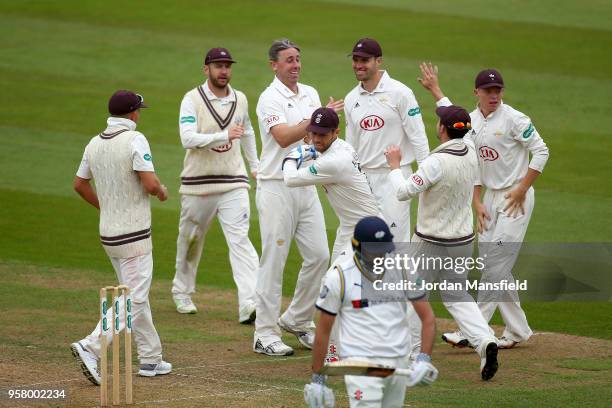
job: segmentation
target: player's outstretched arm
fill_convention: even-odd
[[[435,99],[437,101],[445,97],[439,85],[438,74],[438,67],[431,64],[431,62],[427,63],[423,62],[420,66],[422,77],[418,78],[419,83],[427,90],[430,92]]]
[[[99,210],[99,203],[96,191],[92,187],[89,179],[84,179],[76,175],[73,184],[74,190],[87,202]]]

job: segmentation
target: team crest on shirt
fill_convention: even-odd
[[[499,154],[494,148],[484,145],[479,148],[479,156],[485,161],[494,161],[498,159],[499,155]]]
[[[370,131],[374,131],[380,129],[384,126],[384,119],[376,115],[369,115],[361,120],[360,122],[360,126],[363,130]]]
[[[228,151],[232,149],[233,143],[231,140],[229,143],[218,147],[212,148],[210,150],[220,153],[223,153]]]
[[[503,134],[504,133],[500,130],[497,131],[495,131],[494,134],[496,137],[501,137]]]
[[[384,97],[379,98],[379,100],[381,103],[385,103],[388,102],[388,98],[383,96]]]

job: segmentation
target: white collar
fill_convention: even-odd
[[[386,83],[390,78],[386,70],[381,70],[378,72],[382,72],[382,75],[376,87],[371,93],[384,92]],[[363,83],[361,81],[359,85],[359,90],[361,94],[366,93],[370,93],[363,87]]]
[[[274,79],[272,83],[272,86],[276,89],[284,96],[288,98],[296,96],[302,96],[300,91],[302,87],[300,83],[299,82],[297,83],[298,91],[299,92],[295,93],[290,89],[275,75]]]
[[[504,106],[503,99],[500,103],[500,104],[496,110],[492,112],[485,118],[479,106],[477,103],[476,110],[481,118],[488,119],[492,118],[495,115],[503,109]]]
[[[121,127],[126,128],[129,130],[133,131],[137,128],[137,124],[131,120],[126,118],[116,117],[110,117],[107,119],[107,123],[108,127]]]
[[[202,90],[203,88],[205,94],[209,100],[219,99],[220,100],[224,100],[230,98],[234,101],[234,93],[232,88],[228,82],[227,86],[228,90],[228,95],[223,97],[218,97],[211,91],[209,85],[208,86],[208,81],[207,79],[203,85],[202,86]]]
[[[463,138],[454,139],[451,139],[435,148],[431,153],[434,153],[446,148],[451,147],[458,147],[462,148],[465,143],[464,142]],[[457,145],[462,145],[460,146]]]

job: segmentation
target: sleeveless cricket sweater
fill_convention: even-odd
[[[111,127],[93,139],[87,150],[87,157],[94,180],[100,206],[100,221],[99,228],[101,241],[104,248],[109,257],[126,258],[143,255],[152,252],[151,229],[151,213],[149,196],[144,190],[137,173],[133,170],[132,147],[132,140],[141,133],[120,127]]]
[[[420,194],[419,200],[417,222],[415,234],[426,241],[441,245],[450,246],[461,245],[471,242],[474,238],[472,210],[471,206],[474,182],[477,176],[478,168],[478,163],[475,151],[461,140],[454,143],[446,144],[440,149],[436,149],[432,153],[440,162],[442,169],[442,176],[439,182]]]
[[[184,166],[181,176],[180,194],[199,195],[206,195],[223,193],[238,188],[250,188],[247,173],[241,154],[239,142],[234,141],[219,147],[196,149],[187,149],[184,160]],[[245,96],[242,92],[234,90],[235,102],[223,105],[209,100],[201,86],[191,90],[188,94],[197,110],[197,132],[203,134],[220,132],[236,123],[234,118],[240,118],[247,114],[247,101]]]

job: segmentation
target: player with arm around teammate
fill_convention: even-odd
[[[500,73],[493,69],[484,69],[476,76],[474,94],[478,100],[478,107],[470,113],[473,130],[466,136],[473,141],[478,152],[479,176],[473,190],[473,205],[477,216],[479,251],[480,256],[486,256],[486,266],[482,274],[481,282],[499,282],[505,279],[513,283],[512,270],[525,235],[534,206],[534,194],[533,184],[543,170],[549,156],[548,148],[528,116],[503,103],[504,82]],[[489,292],[479,292],[478,305],[485,319],[489,321],[498,306],[506,327],[498,341],[499,349],[511,348],[520,342],[528,340],[533,333],[522,310],[516,290],[508,290],[501,301],[495,301]],[[421,67],[422,77],[419,81],[434,97],[438,106],[448,106],[452,102],[443,94],[439,84],[437,67],[423,63]],[[452,346],[466,344],[468,340],[461,331],[445,333],[443,339]],[[487,190],[481,199],[483,185]]]
[[[341,361],[353,359],[404,369],[408,364],[407,356],[410,350],[406,299],[410,300],[422,323],[422,350],[411,367],[415,381],[433,382],[437,376],[437,371],[431,363],[431,355],[435,333],[435,319],[432,309],[421,291],[402,291],[402,299],[374,302],[365,298],[364,285],[382,278],[373,269],[375,259],[394,251],[393,237],[386,223],[380,217],[366,217],[356,224],[352,241],[354,253],[349,257],[341,257],[341,261],[327,271],[316,305],[320,312],[313,351],[312,368],[312,382],[305,386],[305,400],[310,407],[333,407],[333,392],[325,385],[326,377],[320,374],[323,364],[330,332],[334,322],[338,322],[341,340],[339,350]],[[351,407],[400,407],[404,405],[407,377],[394,375],[383,378],[346,375],[345,382]]]
[[[361,170],[358,156],[350,144],[339,138],[339,118],[335,111],[329,108],[319,108],[313,112],[309,125],[307,129],[312,146],[302,145],[291,150],[283,162],[284,181],[290,187],[295,187],[311,185],[321,185],[327,195],[331,205],[340,221],[337,231],[331,258],[332,265],[342,252],[350,252],[350,241],[355,226],[359,220],[367,216],[380,216],[380,211],[372,192],[366,176]],[[311,154],[314,147],[315,153]]]
[[[86,148],[74,181],[74,188],[85,201],[100,210],[100,221],[99,226],[101,243],[115,270],[119,283],[130,287],[132,302],[132,323],[140,365],[139,375],[149,377],[166,374],[171,371],[172,365],[162,360],[162,346],[153,322],[148,298],[153,272],[150,195],[156,196],[161,202],[168,199],[167,188],[161,184],[154,171],[150,147],[144,135],[136,130],[141,108],[146,108],[142,96],[126,90],[114,92],[109,101],[109,111],[108,126],[103,132],[91,139]],[[71,352],[80,364],[83,373],[93,384],[100,385],[100,377],[97,362],[101,351],[100,332],[100,321],[97,327],[85,338],[71,345]],[[120,314],[119,330],[125,329],[125,314]],[[112,330],[108,330],[107,344],[112,343]],[[107,321],[113,321],[112,310],[107,315]],[[121,295],[119,310],[123,308],[124,299]],[[90,182],[95,179],[95,190]]]
[[[400,170],[401,152],[398,146],[390,146],[384,153],[392,171],[389,175],[399,200],[407,200],[419,196],[417,222],[409,251],[417,257],[425,255],[430,260],[456,259],[458,267],[432,266],[419,267],[418,276],[430,282],[441,280],[454,285],[455,289],[441,290],[441,297],[444,305],[466,335],[481,359],[480,370],[482,380],[490,380],[498,370],[496,338],[465,286],[468,270],[463,267],[464,261],[472,256],[474,232],[471,203],[473,186],[477,176],[478,164],[473,144],[469,141],[464,141],[464,136],[471,128],[470,116],[462,107],[448,106],[435,109],[439,119],[437,126],[437,135],[441,143],[421,164],[418,171],[405,180]]]
[[[262,144],[256,199],[259,216],[262,247],[256,290],[256,303],[257,313],[253,343],[254,352],[271,356],[293,355],[293,349],[282,341],[280,328],[295,335],[301,345],[310,349],[314,340],[314,305],[322,276],[327,268],[329,260],[329,251],[322,207],[314,186],[290,188],[283,182],[282,163],[289,150],[299,144],[305,136],[312,112],[321,105],[318,93],[313,87],[300,83],[301,59],[300,47],[285,38],[273,42],[269,50],[269,64],[274,73],[274,80],[261,94],[257,104],[257,113]],[[287,310],[281,315],[282,283],[284,269],[291,242],[294,238],[303,261],[298,276],[293,298]],[[343,101],[331,101],[327,106],[335,110],[343,110]]]

